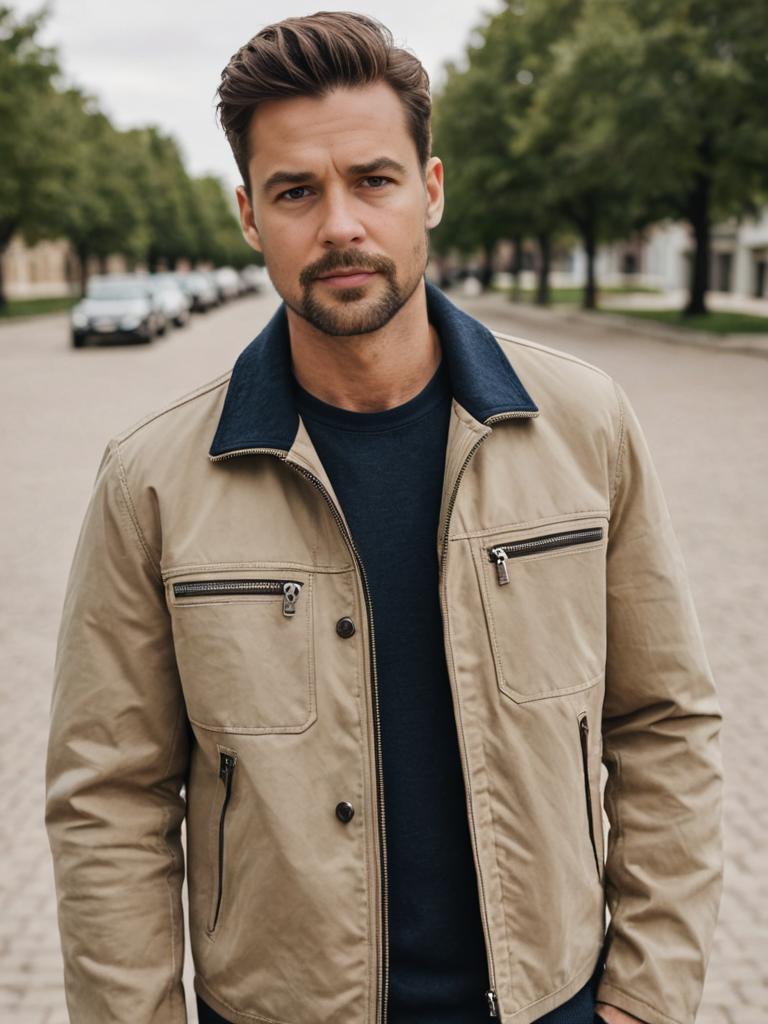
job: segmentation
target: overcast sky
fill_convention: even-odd
[[[383,2],[327,4],[324,0],[308,3],[267,0],[252,4],[239,0],[216,0],[200,6],[187,0],[50,0],[51,13],[41,38],[46,44],[56,45],[68,80],[96,96],[113,123],[122,129],[152,122],[174,135],[181,146],[187,167],[194,176],[214,172],[234,186],[239,181],[232,154],[215,119],[215,94],[221,71],[233,53],[264,25],[288,16],[308,14],[320,9],[360,11],[376,17],[390,27],[397,42],[419,55],[435,86],[444,60],[460,58],[471,31],[488,11],[497,9],[500,0],[390,0]],[[11,1],[12,8],[23,14],[39,9],[43,3],[26,0]]]

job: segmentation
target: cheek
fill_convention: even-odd
[[[260,235],[264,257],[273,275],[285,275],[295,273],[296,267],[300,268],[312,260],[312,243],[306,228],[295,223],[283,223],[276,225],[264,225]]]

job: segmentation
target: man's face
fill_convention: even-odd
[[[321,98],[303,97],[270,101],[255,110],[250,127],[250,176],[252,203],[241,185],[237,190],[243,232],[250,245],[262,252],[273,283],[288,307],[326,335],[345,336],[367,333],[385,326],[411,296],[422,279],[428,256],[428,229],[439,223],[443,205],[442,166],[437,158],[430,159],[425,172],[420,166],[415,145],[407,129],[405,110],[396,92],[383,81],[371,85],[336,90]]]

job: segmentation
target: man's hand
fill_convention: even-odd
[[[608,1024],[646,1024],[638,1018],[614,1006],[597,1001],[595,1009],[601,1018]]]

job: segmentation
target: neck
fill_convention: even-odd
[[[341,408],[358,412],[378,412],[403,404],[420,392],[435,373],[441,358],[440,342],[436,330],[428,321],[424,279],[390,322],[378,331],[362,335],[339,337],[323,334],[286,306],[294,374],[301,387],[323,401]]]

